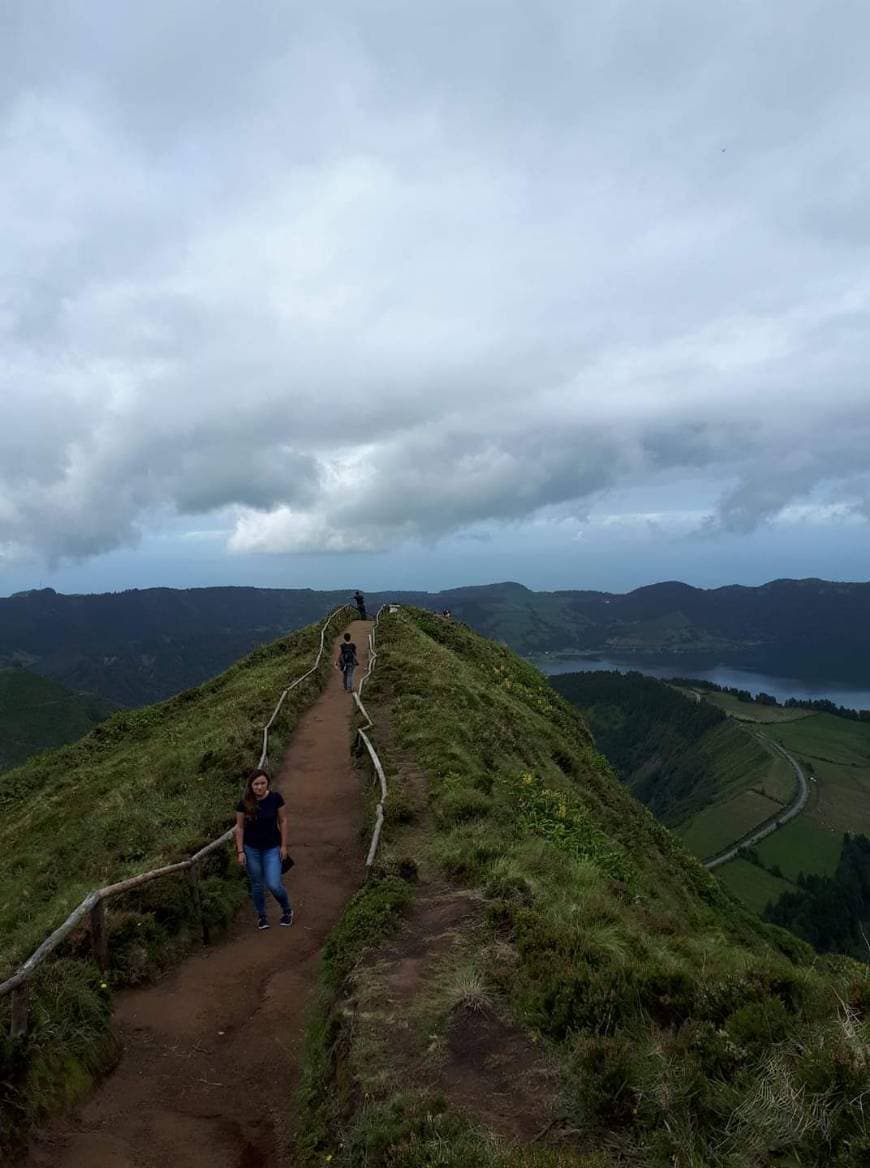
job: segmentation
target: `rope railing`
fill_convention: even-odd
[[[12,975],[0,984],[0,998],[12,994],[10,1037],[17,1038],[26,1034],[29,1014],[29,980],[36,969],[60,944],[89,913],[93,955],[102,971],[108,967],[108,934],[106,924],[106,901],[132,889],[176,873],[185,872],[190,880],[192,900],[202,922],[197,866],[202,859],[225,844],[232,838],[236,827],[232,827],[186,860],[158,868],[90,892],[65,920]],[[326,631],[333,619],[351,606],[343,604],[326,617],[321,628],[319,648],[312,667],[283,690],[271,715],[263,730],[263,743],[258,766],[267,766],[269,733],[289,693],[317,671],[323,656]],[[203,925],[203,937],[207,940],[206,930]]]
[[[357,690],[353,696],[358,709],[366,723],[358,729],[358,735],[366,747],[380,784],[381,797],[376,808],[374,829],[366,861],[366,868],[369,872],[376,856],[384,821],[384,806],[388,792],[387,784],[382,764],[367,732],[374,724],[363,704],[361,696],[365,683],[371,675],[377,658],[376,643],[376,634],[381,615],[387,606],[391,612],[397,610],[395,605],[383,605],[377,614],[373,628],[368,637],[369,653],[367,670],[362,676]]]

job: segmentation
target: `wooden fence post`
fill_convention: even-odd
[[[29,981],[25,980],[13,989],[11,993],[11,1023],[10,1034],[13,1039],[25,1036],[28,1028],[29,1008]]]
[[[189,884],[189,888],[195,914],[199,922],[203,941],[207,945],[210,940],[209,930],[205,920],[202,907],[202,900],[200,892],[198,866],[194,863],[187,869],[186,876]]]
[[[90,914],[90,920],[91,942],[93,954],[99,968],[103,973],[108,967],[108,939],[106,913],[106,902],[101,897],[92,908]]]

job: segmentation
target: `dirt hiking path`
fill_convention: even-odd
[[[243,907],[224,943],[197,953],[155,985],[119,995],[113,1017],[125,1049],[119,1065],[73,1117],[49,1125],[32,1145],[25,1168],[284,1168],[289,1165],[290,1105],[297,1078],[305,1009],[315,983],[320,952],[345,903],[363,881],[364,850],[360,835],[364,812],[359,777],[352,767],[349,750],[349,726],[353,703],[337,670],[331,670],[327,687],[299,722],[274,785],[284,793],[290,816],[290,850],[297,864],[285,880],[297,917],[292,929],[278,927],[278,905],[267,893],[271,930],[258,933],[251,905]],[[355,621],[348,627],[357,646],[362,671],[366,666],[368,622]]]

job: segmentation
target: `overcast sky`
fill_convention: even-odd
[[[158,584],[256,583],[293,586],[435,587],[510,578],[535,586],[626,588],[668,577],[705,585],[788,576],[870,578],[870,74],[870,9],[865,0],[595,0],[358,0],[334,3],[76,0],[6,0],[0,25],[0,593],[42,584],[79,592]]]

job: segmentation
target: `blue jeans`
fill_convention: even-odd
[[[265,915],[265,887],[267,887],[286,913],[290,907],[289,898],[281,880],[281,867],[280,848],[259,849],[244,844],[244,851],[246,859],[246,867],[250,881],[251,896],[258,915]]]
[[[351,692],[353,688],[355,665],[349,665],[343,669],[344,683],[344,689]]]

